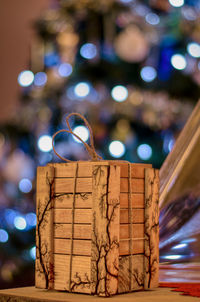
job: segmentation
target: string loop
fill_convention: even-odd
[[[82,115],[78,113],[70,113],[66,118],[66,125],[67,123],[68,130],[63,129],[58,131],[53,135],[52,140],[52,146],[55,154],[62,160],[67,162],[71,162],[72,161],[64,157],[57,153],[57,152],[55,149],[54,144],[55,138],[58,134],[63,132],[72,134],[74,136],[84,145],[92,161],[97,161],[102,160],[102,157],[100,156],[96,153],[94,145],[94,141],[92,129],[86,118]],[[72,131],[69,121],[70,117],[73,117],[71,116],[76,116],[83,120],[85,124],[89,131],[90,137],[90,144],[88,144],[81,139],[77,134]]]

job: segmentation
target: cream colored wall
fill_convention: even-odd
[[[41,12],[45,10],[48,6],[51,0],[0,0],[0,123],[8,120],[19,105],[20,91],[17,81],[17,77],[20,71],[29,67],[28,66],[30,56],[30,42],[33,35],[32,25],[33,21],[39,17]]]

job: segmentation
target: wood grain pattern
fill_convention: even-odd
[[[144,268],[144,288],[146,289],[156,287],[158,286],[159,268],[159,171],[154,169],[146,169],[145,172],[145,222],[144,231],[145,235]]]
[[[72,208],[73,196],[73,194],[69,193],[63,193],[59,194],[56,194],[54,201],[54,208],[64,209],[71,208]],[[75,208],[92,208],[92,193],[77,193],[75,196]]]
[[[55,178],[55,192],[58,193],[73,193],[73,189],[74,179],[72,178]],[[79,193],[92,192],[92,178],[77,178],[77,182],[76,193]],[[144,179],[136,179],[133,178],[131,179],[132,193],[144,193]],[[123,193],[128,193],[128,178],[120,178],[120,191]]]
[[[91,234],[92,228],[91,224],[75,224],[74,227],[74,239],[91,239]],[[54,238],[71,238],[71,224],[61,223],[57,224],[54,224]]]
[[[22,288],[16,288],[0,290],[0,301],[3,302],[49,302],[100,302],[104,301],[106,299],[95,296],[90,296],[83,294],[70,293],[61,291],[52,291],[39,289],[32,287],[24,287]],[[198,301],[196,297],[189,297],[184,295],[180,295],[180,293],[172,291],[172,289],[170,288],[159,287],[158,289],[147,291],[139,291],[123,295],[118,295],[111,298],[113,302],[140,302],[144,301],[153,302],[167,302],[171,301],[182,302],[192,302]]]
[[[73,193],[74,183],[74,178],[55,178],[55,193]],[[76,193],[87,193],[92,192],[92,178],[77,178],[76,191]]]
[[[119,246],[119,252],[120,256],[123,255],[129,255],[131,250],[132,254],[140,254],[144,253],[144,239],[137,240],[133,240],[132,243],[132,247],[130,246],[131,242],[130,244],[131,241],[127,239],[128,240],[124,239],[122,242],[120,239]]]
[[[130,291],[129,284],[132,279],[131,290],[136,290],[143,289],[144,283],[144,268],[143,255],[132,255],[132,277],[130,281],[130,270],[129,263],[130,265],[129,258],[131,256],[121,256],[119,262],[119,285],[118,292],[121,293],[125,293]]]
[[[75,163],[58,163],[60,164],[55,163],[51,163],[47,165],[49,166],[53,166],[55,169],[55,177],[58,178],[69,178],[74,176],[76,165]],[[89,162],[79,161],[78,173],[78,177],[92,177],[92,173],[93,165],[95,165],[95,162]],[[144,172],[145,168],[150,168],[153,166],[150,164],[143,164],[133,163],[135,164],[131,164],[132,169],[131,176],[133,178],[144,178]],[[120,176],[123,177],[128,177],[128,164],[127,162],[119,161],[101,161],[101,164],[105,166],[106,165],[116,165],[120,167]]]
[[[92,209],[75,209],[74,214],[74,223],[87,224],[92,221]],[[72,221],[72,209],[54,209],[54,223],[71,223]]]
[[[51,289],[53,286],[53,278],[54,274],[53,269],[54,265],[53,260],[53,211],[54,187],[54,167],[38,167],[37,172],[37,191],[36,200],[37,204],[36,209],[37,220],[36,233],[36,252],[35,275],[35,281],[36,287],[40,288],[44,288]]]
[[[120,183],[120,168],[113,165],[109,167],[96,164],[93,168],[93,219],[92,242],[92,293],[101,296],[109,296],[115,294],[118,288],[118,269],[119,247],[119,228],[116,228],[117,224],[119,227],[119,205]]]
[[[136,179],[132,178],[131,181],[131,185],[132,193],[144,193],[144,179]],[[123,193],[128,193],[129,189],[129,183],[128,178],[120,178],[120,191]]]
[[[143,288],[147,289],[157,286],[158,280],[158,193],[159,186],[158,171],[145,164],[131,164],[130,174],[132,215],[129,215],[129,189],[128,166],[127,162],[109,161],[102,161],[98,162],[84,162],[65,164],[50,164],[46,167],[38,168],[37,211],[38,221],[43,220],[37,226],[37,233],[39,225],[43,246],[41,254],[46,262],[45,267],[46,271],[41,274],[41,267],[37,278],[37,287],[91,294],[106,297],[120,293],[137,290]],[[132,217],[132,226],[130,226],[130,217]],[[39,246],[38,238],[36,238],[37,246]],[[38,259],[37,255],[36,263],[38,268]]]
[[[82,293],[90,293],[90,280],[91,262],[90,257],[82,256],[72,256],[72,271],[71,288],[72,292],[74,291]],[[69,278],[70,260],[70,256],[68,255],[64,255],[54,254],[55,275],[54,284],[54,289],[59,290],[69,290]]]
[[[73,255],[91,256],[91,240],[78,240],[74,239],[73,244]],[[54,238],[54,253],[69,255],[70,253],[70,249],[71,245],[70,244],[71,240],[70,239],[66,239]]]
[[[131,194],[132,207],[133,209],[136,208],[144,208],[144,194],[142,193],[135,193]],[[126,208],[128,208],[128,193],[120,193],[120,207],[121,209]]]
[[[144,224],[142,223],[140,224],[132,224],[132,232],[133,238],[143,238],[144,236]],[[130,234],[130,228],[129,224],[121,224],[120,227],[120,239],[126,239],[130,238],[129,232]]]
[[[132,212],[132,223],[144,223],[144,209],[133,209]],[[125,224],[129,223],[129,214],[128,209],[121,209],[120,212],[120,224]]]

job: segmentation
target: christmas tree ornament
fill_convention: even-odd
[[[115,52],[116,50],[117,55],[123,60],[127,62],[140,62],[144,60],[148,54],[149,50],[149,44],[144,34],[139,28],[138,26],[131,24],[126,27],[123,31],[119,33],[114,42]]]

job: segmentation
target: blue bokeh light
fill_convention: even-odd
[[[26,214],[25,218],[28,226],[33,227],[37,226],[36,225],[36,220],[37,222],[36,215],[36,214],[31,212],[27,214]]]
[[[73,70],[72,66],[70,65],[72,64],[66,63],[61,63],[58,68],[58,72],[61,77],[66,77],[70,76]]]
[[[142,68],[140,73],[141,77],[145,82],[149,82],[153,81],[156,77],[157,76],[157,72],[155,68],[151,66],[146,66]]]
[[[20,180],[19,185],[19,190],[24,193],[29,193],[32,189],[32,184],[30,180],[26,178],[24,178]]]
[[[21,72],[18,77],[18,81],[19,85],[23,87],[27,87],[31,85],[33,83],[34,79],[34,75],[32,71],[28,70],[25,70]]]
[[[83,45],[80,49],[80,53],[82,57],[88,59],[92,59],[96,57],[97,53],[97,49],[95,45],[91,43],[87,43]]]
[[[54,52],[49,52],[47,53],[46,53],[44,58],[44,62],[47,67],[50,67],[58,64],[60,59],[59,58],[58,54]]]
[[[35,74],[34,83],[34,85],[40,87],[45,85],[47,81],[47,76],[45,72],[39,72]]]
[[[35,246],[31,248],[29,252],[32,259],[35,260],[36,258],[36,247]]]
[[[12,209],[6,209],[4,215],[5,215],[5,219],[8,225],[11,227],[13,226],[15,217],[19,214],[14,210]]]
[[[143,160],[147,160],[151,158],[152,154],[152,149],[150,145],[146,144],[142,144],[140,145],[139,145],[137,149],[137,153],[140,159],[141,158]]]
[[[8,241],[9,237],[9,236],[6,230],[2,229],[0,229],[0,242],[2,243],[6,243]]]
[[[146,22],[152,25],[156,25],[159,24],[160,20],[159,16],[157,14],[153,13],[148,13],[145,18]]]

